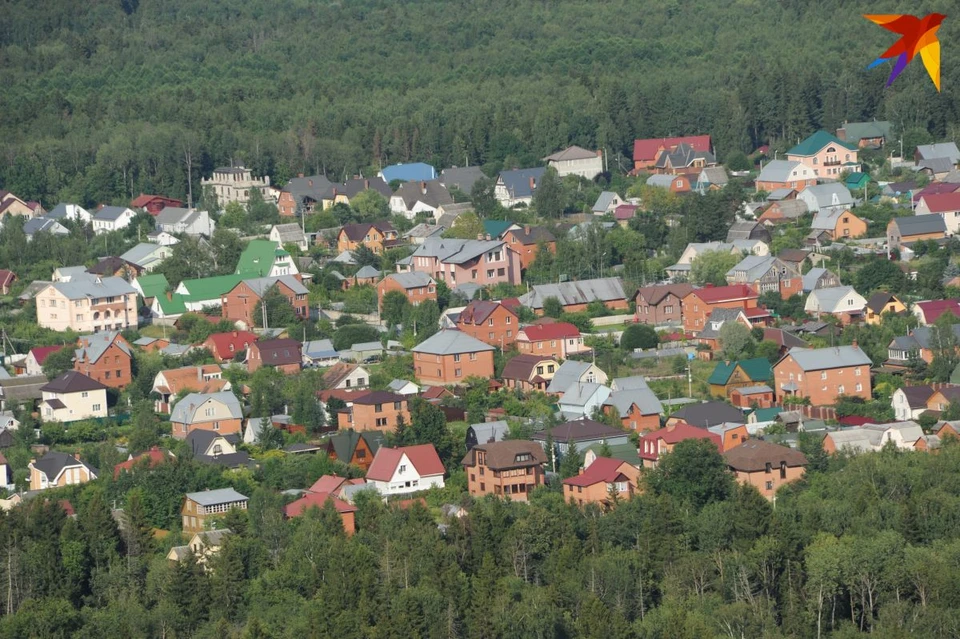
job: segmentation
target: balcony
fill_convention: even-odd
[[[833,160],[829,161],[825,161],[822,166],[829,167],[840,166],[841,162],[838,160]]]

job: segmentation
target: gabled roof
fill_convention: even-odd
[[[542,356],[530,354],[522,354],[512,357],[505,365],[501,377],[503,379],[523,380],[528,381],[532,379],[537,365],[546,362],[555,364],[556,368],[559,368],[559,363],[551,356]]]
[[[110,256],[101,260],[95,265],[87,269],[87,272],[96,275],[112,275],[117,272],[126,267],[131,267],[136,272],[140,271],[139,265],[131,263],[117,256]]]
[[[555,236],[546,228],[539,226],[529,226],[525,225],[505,232],[514,237],[521,245],[535,245],[541,241],[547,243],[556,241]]]
[[[224,489],[207,490],[199,492],[187,493],[186,498],[202,506],[209,506],[248,501],[248,498],[232,488],[222,488]]]
[[[590,362],[583,362],[567,358],[557,370],[547,390],[548,393],[563,393],[574,384],[578,382],[591,366]]]
[[[666,297],[671,294],[682,300],[682,299],[696,288],[688,283],[675,284],[661,285],[642,287],[637,290],[635,298],[642,298],[649,304],[656,305]]]
[[[353,178],[348,180],[341,184],[335,184],[322,194],[322,198],[326,200],[332,200],[341,195],[351,199],[362,192],[368,190],[373,190],[388,199],[392,194],[392,190],[384,179],[377,177],[372,178]]]
[[[149,468],[153,468],[173,457],[171,453],[163,451],[156,447],[152,447],[150,450],[143,453],[126,461],[119,463],[114,466],[114,480],[118,477],[122,471],[131,472],[134,467],[147,460],[146,464]]]
[[[208,381],[203,377],[221,373],[220,365],[210,364],[208,365],[180,367],[181,368],[162,370],[158,375],[162,374],[166,384],[166,390],[171,394],[175,395],[185,390],[195,392],[216,392],[223,390],[228,381],[223,379],[212,379]]]
[[[920,386],[908,386],[902,387],[899,391],[906,397],[908,405],[913,409],[926,408],[928,400],[934,395],[935,391],[933,387],[929,385],[922,385]]]
[[[931,194],[932,195],[923,195],[921,198],[931,213],[937,214],[956,211],[960,211],[960,190],[955,192]]]
[[[675,445],[682,441],[690,439],[705,439],[711,441],[719,450],[722,446],[722,441],[720,436],[704,428],[699,428],[683,422],[680,422],[643,435],[640,447],[640,458],[655,461],[659,455],[658,441],[662,441],[668,445]],[[652,443],[651,450],[647,450],[646,443]]]
[[[322,377],[324,385],[328,388],[334,388],[356,370],[361,368],[358,364],[343,362],[338,362],[325,371]]]
[[[73,279],[69,282],[54,282],[49,285],[70,300],[77,300],[108,297],[113,296],[117,297],[137,292],[126,281],[118,277],[95,278],[95,276],[89,276],[94,279]]]
[[[431,165],[421,162],[415,162],[406,164],[400,163],[385,167],[380,172],[379,176],[387,183],[397,180],[403,182],[432,180],[437,177],[436,169]]]
[[[563,480],[562,484],[583,487],[602,483],[607,484],[625,480],[626,476],[620,470],[626,462],[618,459],[603,457],[597,457],[587,468],[577,475]]]
[[[857,311],[862,311],[866,304],[866,300],[851,286],[839,286],[815,289],[810,292],[804,308],[809,311],[818,311],[828,313],[833,313]],[[842,301],[851,299],[856,303],[844,305]]]
[[[850,151],[857,151],[858,149],[856,145],[845,142],[823,130],[820,130],[811,135],[799,144],[786,152],[788,156],[813,156],[825,147],[829,145],[837,146]]]
[[[655,166],[658,168],[684,168],[691,167],[696,159],[702,159],[709,163],[715,163],[716,160],[714,155],[708,151],[698,151],[689,145],[682,143],[669,150],[665,150],[657,160]]]
[[[592,208],[592,211],[597,212],[606,212],[612,204],[620,196],[616,193],[611,191],[602,191]]]
[[[596,158],[599,152],[586,149],[574,145],[546,157],[542,159],[548,162],[557,162]]]
[[[531,467],[542,465],[547,462],[547,457],[541,444],[532,441],[520,440],[507,440],[487,443],[480,443],[469,451],[463,459],[461,465],[470,467],[475,466],[476,451],[486,452],[485,466],[493,470],[500,470]]]
[[[943,216],[936,214],[920,215],[893,218],[891,222],[898,230],[901,238],[915,235],[935,233],[946,233],[946,225]]]
[[[551,297],[557,298],[563,306],[587,304],[593,301],[600,301],[605,302],[626,299],[622,280],[618,277],[606,278],[534,285],[531,291],[523,295],[519,299],[522,305],[532,309],[538,309],[543,308],[544,301]]]
[[[865,365],[869,366],[873,364],[870,359],[858,346],[842,346],[818,349],[791,348],[786,357],[791,357],[800,367],[805,372]]]
[[[115,221],[119,219],[128,212],[132,212],[129,208],[117,206],[104,206],[94,214],[93,219],[101,221]]]
[[[484,324],[493,312],[502,307],[507,312],[515,317],[517,316],[512,310],[502,305],[498,302],[481,300],[473,300],[460,312],[457,323],[480,325]]]
[[[834,231],[841,216],[846,215],[850,215],[858,219],[856,215],[844,207],[840,206],[837,207],[825,208],[818,211],[815,215],[811,225],[812,230],[819,230]]]
[[[779,328],[765,328],[763,334],[763,341],[772,341],[782,347],[790,348],[795,347],[805,348],[807,345],[805,341],[789,332]]]
[[[670,415],[670,419],[679,419],[695,427],[706,428],[727,422],[734,422],[745,423],[743,413],[738,409],[726,403],[717,401],[710,401],[699,403],[689,404]]]
[[[482,222],[484,233],[494,239],[499,239],[513,224],[510,220],[493,220],[487,219]]]
[[[251,349],[256,348],[260,354],[260,359],[264,365],[275,366],[301,363],[302,357],[301,348],[303,347],[299,341],[289,338],[278,338],[276,339],[258,341],[251,344]]]
[[[448,189],[452,188],[456,188],[468,195],[471,194],[474,184],[480,179],[485,179],[486,177],[478,166],[471,166],[467,167],[453,167],[442,170],[439,179]]]
[[[388,232],[395,232],[394,227],[388,222],[387,221],[372,223],[352,223],[343,225],[340,232],[344,234],[350,241],[357,242],[362,242],[370,231],[374,228],[384,235]]]
[[[458,330],[445,329],[438,332],[411,350],[415,353],[421,353],[439,355],[447,355],[476,352],[495,351],[494,347]]]
[[[379,278],[382,273],[381,271],[370,265],[365,265],[355,273],[355,278],[360,279],[372,279]]]
[[[729,381],[730,377],[736,369],[738,365],[752,382],[762,382],[772,380],[773,376],[772,368],[769,362],[766,358],[754,358],[745,360],[723,361],[718,362],[713,372],[708,380],[708,384],[717,385],[724,385]]]
[[[285,243],[295,243],[302,242],[306,239],[302,227],[295,223],[275,224],[271,231],[276,231],[280,242]]]
[[[171,414],[170,421],[181,424],[191,424],[202,419],[197,420],[198,412],[202,406],[209,402],[221,403],[227,408],[230,418],[239,419],[243,417],[241,405],[234,394],[230,390],[206,394],[190,393],[177,402]]]
[[[789,182],[801,178],[804,165],[798,161],[782,160],[777,159],[770,161],[764,165],[760,173],[756,179],[759,182],[774,182],[778,183]]]
[[[215,333],[210,335],[208,339],[213,345],[217,355],[223,359],[232,358],[236,353],[244,351],[247,347],[245,344],[253,344],[257,339],[257,334],[247,331],[234,331],[226,333]],[[232,344],[233,350],[230,349]]]
[[[387,448],[382,446],[377,452],[367,474],[367,479],[377,481],[391,481],[404,454],[421,477],[440,475],[444,475],[444,468],[435,448],[431,443],[412,446]]]
[[[67,347],[60,345],[53,346],[34,347],[28,353],[33,354],[34,358],[38,365],[42,366],[47,357],[52,353]]]
[[[542,167],[535,168],[500,171],[498,182],[502,182],[511,198],[522,198],[531,197],[544,174],[546,169]]]
[[[65,394],[101,390],[105,390],[107,387],[99,382],[76,371],[67,371],[49,383],[41,387],[40,391],[61,394]]]
[[[414,271],[405,273],[394,273],[387,275],[385,279],[389,279],[394,281],[401,286],[404,290],[408,290],[416,288],[424,288],[436,283],[428,274],[423,272]]]
[[[626,417],[634,404],[642,415],[658,415],[663,413],[663,408],[655,393],[648,386],[613,391],[604,403],[604,405],[615,407],[621,417]]]
[[[555,442],[560,443],[571,441],[577,442],[626,437],[627,435],[624,431],[584,417],[580,419],[564,423],[550,429],[539,431],[533,434],[531,438],[536,441],[547,441],[549,432]]]
[[[281,283],[293,293],[298,294],[307,295],[309,291],[297,278],[291,275],[281,275],[282,276],[256,278],[244,280],[243,281],[258,297],[263,298],[271,288],[277,284]]]
[[[889,139],[892,131],[892,123],[888,121],[873,121],[869,122],[847,122],[842,127],[847,142],[853,144],[857,144],[863,139],[883,138]]]
[[[403,183],[393,195],[393,197],[399,197],[408,211],[413,209],[417,202],[421,202],[433,208],[448,204],[452,204],[454,200],[444,185],[438,179],[422,181],[410,181]]]
[[[85,360],[92,363],[98,361],[110,346],[115,344],[121,352],[132,358],[132,354],[126,342],[118,331],[106,331],[104,332],[81,336],[79,339],[79,346],[75,351],[75,356],[77,360]]]
[[[706,304],[713,304],[744,299],[755,299],[760,296],[751,286],[744,284],[736,284],[727,286],[713,287],[706,287],[694,290],[688,295],[695,295]]]
[[[434,237],[428,237],[415,251],[411,257],[415,258],[420,256],[433,257],[444,263],[463,264],[480,257],[484,254],[501,248],[505,243],[501,240],[465,240]]]
[[[223,435],[217,432],[203,429],[195,429],[188,434],[185,440],[194,456],[206,455],[210,449],[214,441],[218,439],[223,439],[232,446],[234,446],[239,443],[241,438],[238,434]]]
[[[960,150],[954,142],[945,142],[917,146],[916,151],[918,155],[921,159],[948,158],[953,165],[960,161]]]
[[[486,422],[473,424],[468,427],[468,431],[473,431],[476,441],[480,444],[503,441],[509,432],[509,425],[507,421],[499,420],[500,421]],[[435,388],[443,388],[441,387],[432,387]]]
[[[284,506],[284,515],[288,518],[299,517],[312,507],[323,508],[330,502],[338,513],[343,513],[356,512],[359,508],[327,492],[319,491],[315,491],[311,488],[308,492],[298,499]]]
[[[795,449],[755,439],[751,439],[739,445],[724,452],[723,456],[728,466],[737,471],[748,472],[757,472],[766,470],[767,465],[774,469],[779,468],[783,463],[788,467],[801,467],[806,466],[807,460],[803,453]]]
[[[526,337],[528,341],[533,342],[545,340],[551,340],[573,338],[578,338],[582,335],[579,330],[575,325],[565,322],[554,322],[547,324],[537,324],[525,326],[520,330]]]
[[[815,202],[817,208],[821,209],[829,207],[849,207],[854,205],[854,199],[852,195],[845,185],[840,183],[826,183],[807,187],[797,198],[801,201],[807,201],[811,199]]]
[[[934,323],[943,313],[950,312],[960,319],[960,300],[954,299],[949,299],[945,300],[932,300],[915,302],[913,307],[920,310],[923,314],[924,321],[928,324]]]
[[[749,321],[743,308],[715,308],[711,312],[705,323],[704,328],[696,335],[700,339],[718,339],[720,331],[723,325],[728,322],[735,322],[743,318],[742,324]]]
[[[885,291],[881,291],[873,294],[867,301],[867,308],[876,313],[882,313],[890,302],[899,302],[898,298],[891,293]]]
[[[314,175],[310,176],[291,178],[289,181],[281,190],[290,194],[296,202],[300,203],[305,200],[320,201],[324,193],[329,190],[332,184],[324,175]]]
[[[651,161],[655,159],[658,152],[662,149],[670,149],[682,143],[691,146],[694,150],[701,151],[710,151],[711,147],[711,139],[709,135],[698,135],[694,136],[642,139],[636,139],[634,143],[633,157],[634,161]]]
[[[160,200],[164,202],[179,202],[179,200],[160,195],[142,194],[142,193],[131,201],[130,206],[136,208],[143,208],[148,204],[156,200]]]
[[[33,467],[45,474],[49,481],[54,481],[57,476],[66,468],[73,467],[84,467],[88,469],[94,478],[100,472],[95,468],[71,455],[55,451],[51,451],[33,463]]]
[[[167,279],[161,272],[157,274],[145,274],[137,277],[136,282],[142,292],[144,297],[154,297],[163,296],[169,286]]]
[[[240,256],[236,272],[238,274],[252,274],[262,276],[269,274],[278,257],[290,256],[287,252],[278,248],[276,243],[270,240],[258,240],[251,240]]]

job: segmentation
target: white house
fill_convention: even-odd
[[[564,394],[572,387],[577,384],[606,384],[608,380],[607,374],[593,363],[568,359],[562,363],[551,380],[546,392],[550,394]]]
[[[322,377],[325,389],[334,390],[344,390],[363,389],[367,388],[370,378],[370,373],[366,369],[359,365],[345,362],[340,362],[332,366],[325,372]]]
[[[427,181],[418,181],[404,182],[390,198],[389,203],[391,212],[403,216],[413,221],[419,213],[428,213],[430,217],[435,218],[440,207],[453,204],[454,200],[445,187],[439,180],[431,180]]]
[[[147,272],[151,272],[172,254],[172,246],[165,246],[160,244],[150,243],[140,243],[135,246],[120,256],[120,258],[126,261],[137,265]]]
[[[79,205],[66,203],[61,203],[48,212],[44,217],[51,220],[72,220],[84,223],[90,223],[93,217],[89,211]]]
[[[179,240],[171,234],[164,231],[155,231],[148,234],[147,238],[150,242],[164,246],[173,246],[179,243]]]
[[[868,301],[851,286],[839,286],[814,290],[808,295],[805,305],[805,311],[816,316],[822,314],[841,315],[839,314],[856,315],[862,314]]]
[[[593,151],[576,146],[572,146],[544,158],[548,165],[556,170],[559,178],[569,175],[577,175],[591,180],[604,171],[602,150]]]
[[[419,445],[396,448],[381,447],[377,451],[366,477],[368,483],[373,485],[382,495],[394,495],[407,494],[425,490],[435,486],[440,488],[444,487],[444,467],[432,443]]]
[[[895,390],[891,397],[891,405],[895,414],[895,418],[899,421],[915,420],[919,418],[921,414],[928,410],[927,401],[935,392],[932,386],[928,385],[923,385],[919,386],[907,387]]]
[[[127,227],[135,216],[135,212],[131,209],[127,207],[109,206],[104,206],[93,215],[92,222],[93,229],[96,234],[100,234],[123,229]]]
[[[558,403],[558,409],[566,419],[577,419],[591,416],[596,408],[601,407],[610,398],[611,390],[606,386],[596,383],[575,383],[566,389]]]
[[[215,228],[215,223],[210,217],[208,212],[195,209],[188,209],[177,207],[166,207],[155,217],[156,227],[158,231],[174,234],[184,234],[192,236],[211,236]]]
[[[417,395],[420,391],[420,387],[416,384],[408,380],[395,379],[388,385],[387,390],[400,395],[409,396]]]
[[[57,378],[41,387],[42,399],[40,405],[42,421],[55,421],[66,423],[91,418],[107,417],[107,403],[106,386],[76,371],[67,371]]]
[[[295,223],[287,223],[273,226],[269,234],[269,239],[277,244],[281,248],[287,244],[294,244],[302,251],[306,252],[309,247],[306,237],[301,226]]]

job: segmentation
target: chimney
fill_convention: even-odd
[[[170,302],[172,299],[172,291],[167,291],[166,293],[166,297]]]
[[[492,239],[490,234],[489,233],[485,235],[485,239],[489,241],[490,240]]]
[[[80,451],[78,450],[74,452],[73,456],[75,460],[80,461]]]
[[[529,185],[531,189],[532,190],[536,188],[536,181],[535,177],[531,176],[529,179]]]
[[[237,331],[233,331],[233,334],[232,332],[233,337],[237,337],[238,335]]]
[[[603,153],[602,149],[598,149],[596,152],[598,157],[602,157]]]
[[[338,192],[336,187],[335,186],[332,190],[333,197],[336,198]]]
[[[851,345],[854,349],[858,349],[858,342],[857,340],[853,340]]]
[[[422,194],[426,194],[427,189],[425,181],[421,181],[420,184]]]
[[[308,179],[308,184],[311,189],[314,185],[314,183],[312,179],[311,179],[309,181]],[[301,176],[302,178],[302,173]]]
[[[197,373],[197,381],[202,381],[202,372],[203,368],[202,365],[196,367]]]
[[[304,173],[300,172],[299,174],[298,172],[298,178],[302,178],[304,177]]]
[[[484,234],[482,233],[478,233],[477,237],[477,241],[478,240],[482,241],[484,238]]]
[[[369,189],[370,187],[370,183],[369,179],[365,179],[364,182],[364,187],[365,189]]]
[[[529,236],[530,234],[530,227],[527,223],[527,225],[524,225],[524,234]]]

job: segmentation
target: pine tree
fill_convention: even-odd
[[[242,601],[245,582],[245,568],[242,556],[241,540],[231,535],[209,562],[210,572],[210,584],[211,608],[229,620],[234,621],[238,618],[239,608]]]
[[[152,528],[149,524],[143,504],[143,488],[135,488],[128,493],[125,511],[125,533],[124,538],[128,557],[140,557],[148,554],[152,551],[153,543]]]
[[[85,506],[81,509],[79,521],[95,570],[105,569],[116,555],[120,539],[118,528],[103,497],[102,491],[96,490]]]

